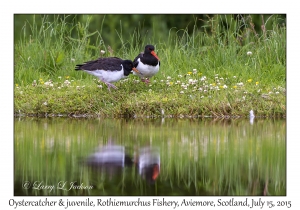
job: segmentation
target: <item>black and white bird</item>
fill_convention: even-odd
[[[156,53],[155,54],[155,49],[153,45],[146,45],[145,48],[144,52],[140,53],[134,60],[133,62],[134,66],[140,73],[140,74],[133,72],[133,74],[138,75],[141,79],[144,82],[149,83],[149,79],[153,76],[158,73],[160,65],[160,60]]]
[[[137,73],[138,74],[140,74],[138,70],[134,67],[133,62],[130,60],[122,60],[121,58],[115,57],[108,57],[106,58],[100,58],[96,60],[88,61],[82,64],[77,64],[75,68],[75,70],[82,70],[94,76],[98,77],[101,81],[105,83],[110,91],[110,87],[114,88],[115,90],[117,87],[111,83],[116,82],[127,77],[133,71]]]

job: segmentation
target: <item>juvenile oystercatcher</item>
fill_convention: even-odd
[[[134,67],[132,60],[123,60],[117,57],[109,57],[105,58],[100,58],[96,60],[88,61],[82,64],[77,64],[75,68],[75,70],[82,70],[88,73],[97,77],[103,82],[106,84],[110,92],[110,87],[117,88],[115,85],[111,84],[111,83],[119,81],[119,80],[127,77],[133,71],[137,72],[139,75],[139,71]]]
[[[136,74],[134,71],[133,74],[137,75],[141,78],[143,82],[149,83],[149,78],[155,75],[159,70],[160,64],[160,60],[158,56],[156,55],[154,46],[152,45],[146,45],[145,48],[144,52],[140,53],[134,60],[133,62],[134,66],[141,74]]]

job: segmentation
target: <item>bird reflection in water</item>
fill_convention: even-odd
[[[158,176],[160,172],[160,153],[159,148],[155,147],[144,147],[139,149],[138,160],[138,166],[139,174],[150,183],[154,183],[158,177]]]
[[[107,172],[111,175],[122,171],[125,166],[132,166],[133,162],[130,156],[125,153],[125,147],[123,146],[117,145],[113,145],[109,144],[99,148],[99,149],[89,156],[85,161],[86,165],[90,166],[94,169],[100,170],[103,172]]]
[[[159,175],[160,171],[160,152],[159,148],[155,147],[148,146],[139,148],[132,158],[126,151],[125,147],[120,145],[115,145],[110,143],[106,145],[99,148],[85,160],[85,164],[97,170],[107,173],[111,176],[115,174],[121,174],[125,167],[136,167],[136,170],[141,177],[151,184],[155,183]]]

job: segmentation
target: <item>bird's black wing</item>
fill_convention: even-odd
[[[121,65],[123,61],[122,59],[115,57],[110,57],[106,58],[100,58],[96,60],[88,61],[83,64],[77,64],[75,68],[75,70],[84,70],[88,71],[99,70],[108,70],[112,71],[116,70],[120,70],[122,69]]]

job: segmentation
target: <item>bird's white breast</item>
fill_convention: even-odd
[[[142,74],[142,75],[138,73],[134,72],[132,73],[136,75],[137,75],[141,77],[151,77],[155,75],[159,70],[159,64],[158,64],[155,66],[148,65],[144,64],[140,61],[140,57],[138,60],[138,62],[139,62],[137,67],[136,67]]]

